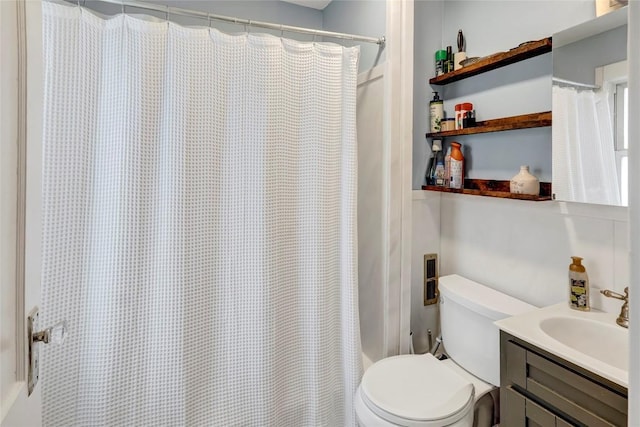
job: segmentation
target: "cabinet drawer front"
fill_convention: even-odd
[[[596,414],[570,400],[553,390],[529,378],[527,381],[527,391],[556,408],[563,413],[590,427],[615,427],[626,426],[626,416],[621,420],[613,414],[605,415],[607,418],[600,417],[601,414]],[[618,422],[612,422],[610,418],[617,418]]]
[[[527,376],[525,389],[532,394],[537,396],[576,420],[590,426],[624,426],[627,422],[627,399],[617,393],[574,372],[536,354],[527,350]]]
[[[555,426],[556,420],[555,415],[550,412],[534,402],[526,398],[525,410],[525,414],[528,421],[531,421],[541,426]]]
[[[535,377],[536,369],[545,373],[553,377],[566,384],[570,384],[574,388],[576,388],[589,396],[589,401],[584,403],[591,404],[595,401],[601,402],[617,411],[626,413],[627,409],[627,401],[626,396],[622,396],[615,392],[556,363],[540,356],[528,350],[526,358],[529,366],[528,377]]]
[[[565,421],[559,418],[556,418],[556,427],[573,427],[572,425]]]
[[[573,427],[571,424],[556,416],[551,412],[540,405],[524,396],[510,386],[506,386],[502,392],[501,396],[503,409],[500,424],[509,427]]]
[[[500,425],[512,427],[527,427],[527,422],[525,417],[526,405],[526,398],[517,392],[513,390],[511,386],[503,386],[500,391],[500,404],[501,408]]]
[[[506,367],[506,378],[501,378],[501,382],[504,384],[514,384],[523,388],[526,388],[527,368],[527,350],[517,345],[510,341],[502,341],[501,356],[501,364]]]
[[[542,404],[546,408],[552,409],[554,415],[573,422],[591,427],[604,426],[614,426],[619,427],[627,425],[627,394],[625,389],[598,377],[575,365],[558,358],[502,332],[501,341],[501,383],[503,387],[512,386],[515,392]]]

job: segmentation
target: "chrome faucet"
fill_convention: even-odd
[[[616,321],[617,324],[623,327],[628,328],[629,320],[629,309],[628,302],[629,292],[629,288],[625,287],[624,291],[625,295],[620,294],[616,292],[609,290],[603,290],[599,291],[605,296],[625,301],[621,308],[621,311]]]

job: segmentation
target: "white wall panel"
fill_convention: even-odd
[[[411,330],[413,334],[413,341],[416,353],[423,353],[429,350],[427,330],[432,329],[434,340],[437,335],[438,327],[438,309],[437,305],[424,306],[423,299],[424,274],[423,259],[424,254],[433,253],[438,253],[440,249],[440,215],[441,197],[439,193],[434,193],[417,190],[413,192],[413,213],[412,267],[411,322]]]
[[[357,98],[358,164],[358,265],[360,324],[363,353],[372,361],[376,361],[384,357],[384,338],[386,269],[387,259],[385,254],[386,242],[386,225],[384,159],[383,120],[384,80],[381,66],[360,75]]]
[[[583,205],[581,215],[565,213],[565,204],[554,202],[537,203],[457,195],[443,195],[441,219],[441,274],[456,273],[477,281],[538,306],[544,306],[567,300],[568,288],[567,274],[571,256],[583,256],[592,289],[592,303],[595,308],[609,310],[616,309],[617,304],[605,303],[598,293],[598,289],[613,288],[627,276],[628,262],[620,253],[625,242],[616,245],[616,234],[621,234],[626,223],[604,218],[596,205]],[[616,233],[616,227],[622,228]]]

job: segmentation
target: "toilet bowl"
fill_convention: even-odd
[[[531,305],[457,275],[440,277],[440,317],[444,344],[450,358],[441,362],[431,354],[394,356],[377,361],[366,371],[354,397],[354,405],[358,423],[363,427],[389,427],[393,426],[422,427],[472,427],[489,427],[494,423],[493,415],[495,411],[493,404],[499,382],[499,332],[493,321],[534,309]],[[474,410],[478,415],[474,425]]]
[[[355,404],[358,421],[361,426],[408,426],[415,427],[430,426],[470,426],[473,420],[473,410],[476,399],[474,386],[468,379],[460,375],[446,363],[440,361],[430,354],[422,355],[405,355],[386,358],[374,364],[365,374],[356,394]]]

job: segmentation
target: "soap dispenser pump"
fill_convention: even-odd
[[[572,309],[584,311],[590,311],[589,288],[589,281],[586,269],[582,264],[582,257],[572,256],[573,261],[569,268],[569,295],[570,297],[569,304]]]

